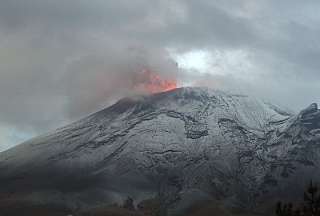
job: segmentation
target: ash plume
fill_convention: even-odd
[[[318,101],[319,60],[320,52],[318,41],[319,17],[317,9],[320,5],[318,1],[310,1],[306,4],[299,1],[212,1],[208,0],[190,1],[157,1],[137,0],[130,2],[123,0],[112,1],[60,0],[1,0],[0,8],[0,127],[8,129],[16,136],[27,133],[34,135],[39,134],[75,120],[109,105],[121,97],[144,92],[147,88],[141,88],[141,73],[145,70],[150,70],[163,80],[176,81],[178,86],[191,85],[206,86],[248,93],[278,101],[296,110],[303,108],[307,104]],[[202,50],[211,54],[206,71],[200,73],[197,69],[187,69],[172,56],[172,49],[178,56]],[[0,144],[14,141],[5,139]],[[192,57],[185,64],[195,61]]]

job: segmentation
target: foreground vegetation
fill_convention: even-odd
[[[129,196],[122,205],[115,205],[101,206],[83,211],[77,211],[57,206],[34,205],[25,203],[15,203],[5,202],[0,203],[0,215],[3,216],[74,216],[162,216],[168,214],[162,211],[161,206],[161,202],[156,198],[143,201],[135,206],[132,199]],[[274,215],[279,216],[320,216],[320,189],[311,181],[303,195],[303,202],[299,204],[294,205],[290,203],[277,202]],[[220,204],[213,201],[206,201],[193,206],[186,211],[182,216],[229,216],[233,215]],[[244,214],[243,216],[248,214]]]
[[[3,216],[160,216],[161,214],[159,202],[155,199],[145,200],[135,207],[132,201],[129,197],[122,206],[115,205],[107,206],[102,206],[84,211],[72,211],[72,210],[59,207],[39,205],[13,204],[15,205],[12,205],[0,203],[0,215]],[[215,202],[208,201],[194,206],[188,210],[184,216],[209,216],[213,215],[226,216],[231,216],[228,211],[223,208]]]
[[[276,208],[276,215],[279,216],[320,216],[320,195],[318,187],[311,181],[310,184],[307,189],[304,193],[303,201],[300,205],[296,206],[295,206],[291,203],[286,203],[278,202]]]

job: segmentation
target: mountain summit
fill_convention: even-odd
[[[274,204],[274,197],[288,199],[301,192],[310,179],[319,180],[320,173],[319,169],[320,161],[319,153],[320,141],[320,111],[315,103],[297,115],[265,101],[242,95],[232,94],[221,91],[201,88],[181,88],[148,96],[125,98],[105,109],[67,126],[42,136],[33,139],[0,154],[0,182],[2,186],[0,199],[59,205],[65,205],[71,208],[84,208],[106,204],[119,203],[131,196],[135,204],[159,195],[171,213],[183,212],[187,207],[201,200],[220,200],[228,207],[255,211]]]

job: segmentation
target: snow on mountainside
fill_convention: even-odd
[[[223,120],[231,119],[244,127],[249,131],[252,131],[259,135],[263,136],[264,131],[269,127],[268,122],[286,120],[290,115],[283,111],[281,112],[268,104],[242,95],[231,95],[223,92],[197,88],[183,88],[175,91],[157,94],[149,97],[145,96],[122,99],[114,105],[82,120],[60,129],[48,135],[36,138],[2,154],[4,159],[11,158],[15,165],[30,163],[38,164],[42,160],[62,160],[66,160],[68,166],[73,164],[69,163],[68,159],[76,160],[80,163],[93,163],[98,161],[104,159],[106,153],[113,152],[112,145],[106,145],[125,138],[135,138],[137,143],[141,142],[141,146],[148,141],[156,144],[149,149],[156,149],[160,151],[176,145],[180,145],[184,148],[186,143],[191,142],[195,139],[201,139],[201,141],[206,141],[219,132],[219,123],[224,124]],[[175,138],[180,138],[187,140],[182,143],[176,143]],[[142,142],[141,138],[147,140]]]
[[[65,203],[75,206],[85,205],[95,205],[100,202],[116,202],[130,195],[137,202],[160,193],[158,188],[166,188],[167,199],[171,200],[170,209],[182,209],[185,204],[182,198],[192,190],[193,198],[203,193],[207,197],[224,200],[227,205],[254,208],[276,193],[286,196],[286,186],[289,182],[300,187],[312,177],[318,178],[320,135],[320,112],[315,104],[296,115],[269,103],[246,96],[227,93],[220,91],[201,88],[181,88],[172,91],[146,96],[140,96],[122,99],[112,106],[81,120],[51,133],[31,140],[0,154],[0,183],[5,183],[9,186],[4,191],[27,194],[29,199],[36,201],[59,202],[62,196]],[[297,178],[300,173],[304,173],[304,178]],[[177,196],[181,199],[172,199]]]

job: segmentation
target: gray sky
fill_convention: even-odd
[[[319,102],[320,30],[320,1],[316,0],[303,1],[299,0],[158,0],[89,0],[0,0],[0,151],[31,137],[56,128],[100,109],[112,103],[120,97],[136,93],[135,88],[138,76],[144,68],[149,68],[167,79],[177,79],[180,86],[193,85],[207,86],[256,95],[281,104],[297,111],[313,102]]]

